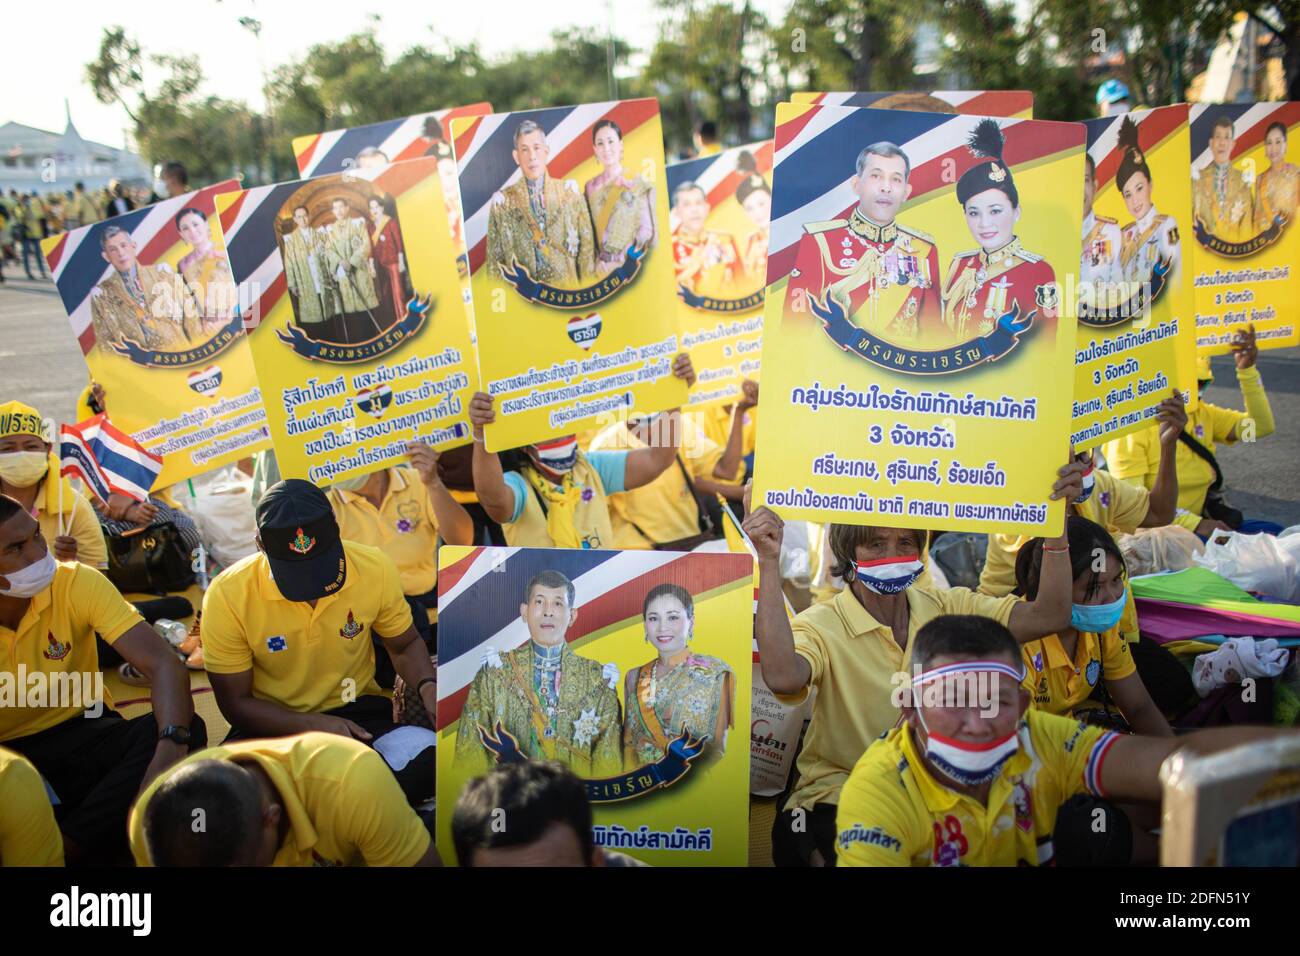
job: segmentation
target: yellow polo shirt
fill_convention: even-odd
[[[1134,532],[1145,519],[1149,509],[1150,491],[1119,480],[1116,476],[1100,470],[1093,471],[1095,481],[1093,493],[1085,502],[1072,505],[1076,513],[1104,527],[1112,534]],[[978,590],[982,593],[999,596],[1011,593],[1015,586],[1015,560],[1020,549],[1032,536],[997,534],[989,534],[985,567],[981,574]]]
[[[100,572],[77,562],[60,562],[50,586],[32,598],[16,632],[0,625],[0,673],[9,675],[0,686],[0,741],[24,737],[82,715],[89,704],[83,692],[96,690],[85,682],[100,669],[95,640],[96,631],[109,645],[144,620]],[[20,675],[25,675],[26,699],[10,698],[20,685]],[[46,695],[38,701],[33,697],[36,687],[44,688]],[[111,706],[108,691],[104,692],[104,706]],[[63,706],[51,706],[57,698]]]
[[[705,436],[721,448],[725,448],[729,439],[735,406],[715,405],[693,412],[687,413],[686,417],[695,421],[701,428]],[[756,448],[757,407],[752,407],[744,413],[742,428],[742,457],[752,454]]]
[[[1201,402],[1195,411],[1189,413],[1185,431],[1213,452],[1217,443],[1233,443],[1243,437],[1240,433],[1231,439],[1236,426],[1247,418],[1253,421],[1253,440],[1260,440],[1275,431],[1274,417],[1257,367],[1236,370],[1236,376],[1246,409],[1245,413]],[[1157,426],[1108,442],[1103,448],[1110,471],[1121,479],[1149,488],[1153,485],[1159,462],[1160,450]],[[1176,466],[1179,486],[1178,513],[1173,523],[1194,531],[1201,520],[1207,492],[1214,479],[1214,469],[1181,441],[1177,445]]]
[[[202,630],[206,670],[215,674],[233,674],[253,670],[253,695],[301,713],[320,712],[344,705],[350,692],[357,697],[383,693],[374,679],[375,661],[371,631],[389,639],[401,636],[412,626],[411,610],[404,599],[396,566],[379,549],[345,540],[346,580],[338,592],[318,600],[314,609],[308,603],[287,601],[276,588],[266,556],[259,552],[236,563],[212,581],[203,601]]]
[[[343,538],[380,549],[397,565],[404,594],[415,596],[426,594],[436,586],[437,576],[436,556],[438,527],[428,493],[415,470],[405,465],[388,469],[389,488],[378,510],[361,494],[334,488],[329,490],[328,495]]]
[[[608,502],[616,549],[650,550],[653,543],[666,543],[700,534],[699,513],[695,498],[678,463],[676,461],[650,483],[632,490],[609,495]],[[692,482],[716,479],[713,473],[725,450],[705,436],[697,424],[683,415],[681,445],[677,458],[690,474]],[[632,450],[649,447],[621,422],[616,422],[597,433],[591,443],[590,450]],[[738,480],[743,471],[742,463],[730,480]]]
[[[107,545],[96,512],[88,499],[74,489],[69,479],[50,480],[58,475],[59,468],[58,459],[51,452],[48,475],[36,499],[37,518],[42,534],[52,551],[54,539],[59,535],[59,484],[63,484],[62,507],[64,518],[64,533],[77,541],[77,561],[100,570],[108,566]]]
[[[811,669],[810,686],[817,687],[817,696],[802,752],[797,761],[798,781],[786,807],[811,809],[817,803],[837,803],[840,791],[851,770],[870,743],[895,724],[900,713],[893,703],[894,675],[910,666],[910,651],[918,629],[937,616],[949,614],[975,614],[987,616],[1007,626],[1016,597],[992,598],[961,587],[943,591],[914,586],[905,591],[909,608],[908,651],[899,648],[888,625],[877,622],[858,601],[851,588],[843,589],[830,601],[812,606],[796,616],[791,625],[796,652],[807,660]],[[801,695],[781,698],[791,703],[806,698],[807,688]]]
[[[837,816],[837,865],[842,866],[986,866],[1047,865],[1054,860],[1053,836],[1058,808],[1073,795],[1084,792],[1102,795],[1099,783],[1103,761],[1117,734],[1051,714],[1029,710],[1018,727],[1020,746],[991,785],[987,806],[942,784],[924,767],[909,725],[894,729],[864,752],[843,789]]]
[[[63,843],[47,790],[38,771],[23,756],[0,747],[0,805],[4,812],[0,814],[0,867],[60,867],[64,865]]]
[[[408,804],[391,770],[377,753],[360,741],[324,732],[311,732],[282,738],[240,742],[209,748],[191,755],[159,775],[139,797],[131,813],[129,829],[132,852],[137,866],[151,866],[143,829],[144,809],[161,783],[180,767],[197,760],[222,760],[254,763],[271,778],[289,825],[287,835],[272,863],[276,867],[335,866],[351,865],[407,867],[419,861],[428,850],[431,837],[424,825]]]
[[[1025,672],[1024,687],[1032,696],[1032,706],[1051,714],[1066,715],[1089,697],[1101,677],[1108,681],[1123,679],[1136,671],[1127,641],[1121,636],[1119,626],[1100,634],[1079,632],[1073,660],[1066,654],[1057,634],[1021,645]]]

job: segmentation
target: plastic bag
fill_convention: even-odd
[[[1289,602],[1300,601],[1300,534],[1291,533],[1291,528],[1280,537],[1263,534],[1243,534],[1235,532],[1229,535],[1215,534],[1207,544],[1203,553],[1194,557],[1196,564],[1214,572],[1245,590]]]
[[[194,519],[209,555],[225,568],[256,551],[255,537],[256,527],[251,495],[251,479],[232,468],[214,473],[201,483],[195,481],[195,496],[191,496],[187,487],[176,497]]]
[[[1130,576],[1182,570],[1194,566],[1196,555],[1204,552],[1204,545],[1196,534],[1178,525],[1169,525],[1150,529],[1142,529],[1132,534],[1117,534],[1115,539],[1123,556]]]

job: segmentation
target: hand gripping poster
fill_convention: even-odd
[[[1087,121],[1088,153],[1085,162],[1081,261],[1077,277],[1078,331],[1071,445],[1080,451],[1150,426],[1160,402],[1177,389],[1194,408],[1195,323],[1190,260],[1184,245],[1191,233],[1191,192],[1184,163],[1189,141],[1186,103]]]
[[[669,214],[658,101],[644,98],[453,120],[452,127],[469,256],[477,355],[483,390],[494,396],[496,421],[486,427],[486,448],[497,451],[601,426],[632,410],[647,414],[686,404],[687,388],[670,370],[680,347],[669,236],[664,235]]]
[[[1031,534],[1060,533],[1064,504],[1049,500],[1057,469],[1067,461],[1075,340],[1074,306],[1062,293],[1062,279],[1079,261],[1080,237],[1060,223],[1082,221],[1082,191],[1060,186],[1083,175],[1085,128],[1080,124],[900,111],[781,104],[777,113],[773,216],[763,341],[765,394],[777,397],[759,423],[755,499],[789,518],[885,526]]]
[[[1194,279],[1198,353],[1209,356],[1229,352],[1234,335],[1253,323],[1259,349],[1288,347],[1300,343],[1300,233],[1294,223],[1300,195],[1300,102],[1270,102],[1247,104],[1200,104],[1192,106],[1190,140],[1194,223]]]
[[[324,484],[386,468],[405,459],[407,443],[418,439],[443,451],[471,440],[465,409],[475,380],[465,308],[459,293],[451,235],[433,224],[446,222],[435,157],[247,190],[223,201],[221,219],[234,278],[250,288],[250,305],[245,324],[263,393],[281,474]]]
[[[868,107],[875,109],[894,109],[927,112],[974,115],[1031,119],[1033,110],[1033,93],[1029,91],[1007,90],[981,91],[957,91],[843,92],[818,93],[814,92],[795,92],[791,98],[794,103],[833,106]]]
[[[683,349],[690,351],[698,379],[690,394],[689,406],[700,407],[737,401],[744,380],[758,380],[771,205],[772,142],[768,141],[724,151],[714,155],[668,165],[667,178],[670,206],[669,219]]]
[[[237,293],[214,212],[214,199],[239,190],[233,179],[43,240],[42,248],[92,379],[103,386],[110,421],[164,461],[154,487],[162,488],[240,459],[269,446],[267,419],[238,309]]]
[[[747,864],[753,579],[749,555],[552,549],[447,547],[439,550],[438,846],[445,860],[456,859],[450,837],[452,811],[467,782],[497,766],[527,759],[559,760],[585,782],[593,810],[595,845],[654,865],[743,866]]]

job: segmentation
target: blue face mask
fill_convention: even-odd
[[[1077,631],[1089,633],[1102,633],[1116,626],[1121,617],[1127,601],[1127,593],[1114,602],[1098,605],[1088,605],[1072,604],[1071,624]]]

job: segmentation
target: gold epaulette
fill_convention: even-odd
[[[952,257],[954,261],[970,257],[977,256],[982,250],[978,248],[973,250],[961,252],[956,254]]]
[[[1035,263],[1043,260],[1043,256],[1033,253],[1021,247],[1015,254],[1026,262]]]
[[[803,227],[807,233],[814,234],[827,231],[838,228],[844,228],[848,226],[848,220],[842,218],[826,221],[821,221],[805,223]]]
[[[1113,224],[1117,224],[1117,220],[1113,218],[1103,216],[1094,214],[1095,218],[1098,223]]]
[[[933,246],[937,244],[933,236],[921,230],[905,226],[896,221],[895,224],[898,231],[923,241]]]

